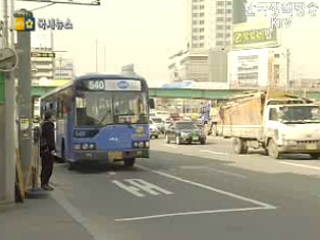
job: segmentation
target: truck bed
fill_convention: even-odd
[[[218,125],[218,129],[219,135],[227,137],[237,137],[249,139],[259,139],[262,135],[263,128],[262,124],[263,108],[263,100],[260,94],[257,94],[249,98],[242,99],[232,102],[227,105],[220,108],[219,114]]]

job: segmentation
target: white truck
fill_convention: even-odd
[[[313,103],[308,99],[290,96],[283,93],[257,92],[234,100],[224,106],[220,107],[218,118],[218,135],[233,138],[233,151],[238,154],[243,154],[247,153],[249,146],[256,149],[264,148],[271,158],[277,159],[284,153],[299,153],[310,154],[311,158],[316,159],[320,158],[320,110],[319,105]]]

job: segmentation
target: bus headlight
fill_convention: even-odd
[[[149,142],[145,142],[145,147],[149,148],[150,147],[150,143]]]
[[[74,150],[80,150],[81,148],[81,144],[74,144]]]
[[[139,145],[140,148],[143,148],[144,147],[144,143],[142,142],[140,142]]]
[[[84,150],[88,150],[89,146],[89,144],[85,143],[83,144],[82,145],[82,149]]]
[[[138,142],[134,142],[134,147],[139,147],[139,143]]]
[[[95,144],[94,143],[90,143],[89,145],[89,149],[92,150],[96,149],[95,148]]]

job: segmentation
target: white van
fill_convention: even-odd
[[[150,113],[150,118],[160,118],[164,121],[167,121],[165,120],[170,119],[170,115],[169,112],[165,111],[157,110],[151,110]]]

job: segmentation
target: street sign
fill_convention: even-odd
[[[33,31],[35,30],[36,22],[34,17],[27,17],[17,16],[19,17],[15,17],[15,30],[20,31]]]
[[[31,57],[47,58],[55,58],[56,56],[57,55],[53,52],[31,52]]]
[[[17,66],[17,55],[13,49],[9,48],[2,48],[4,49],[0,49],[0,71],[7,72],[13,71]]]

